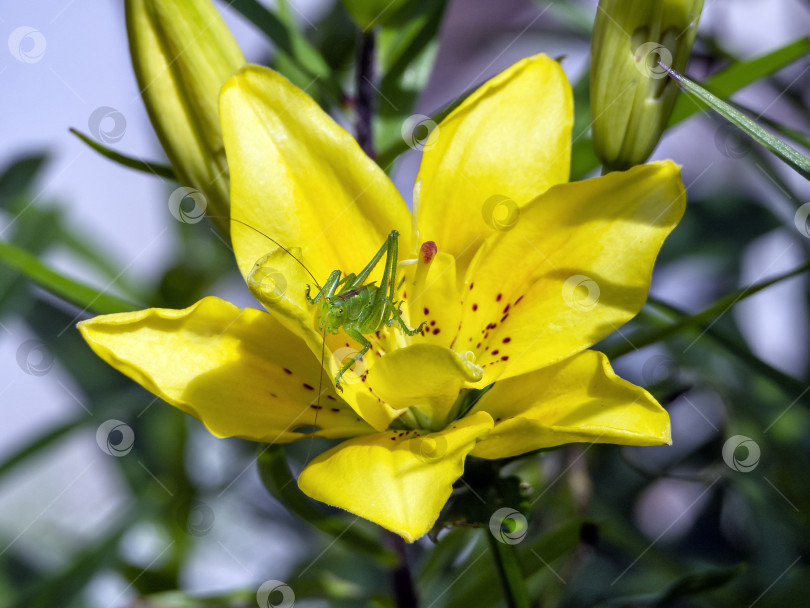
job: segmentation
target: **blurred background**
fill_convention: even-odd
[[[742,287],[779,276],[805,263],[810,252],[810,189],[807,182],[717,118],[699,111],[667,132],[652,158],[671,158],[682,165],[689,201],[686,218],[662,251],[651,292],[658,301],[603,345],[621,375],[651,390],[672,415],[673,447],[636,449],[613,446],[572,446],[508,463],[503,471],[530,484],[530,534],[524,544],[528,580],[547,605],[803,606],[810,591],[810,532],[809,319],[807,275],[800,274],[752,296],[742,291],[709,322],[680,330],[662,341],[636,349],[633,337],[704,309]],[[192,606],[189,594],[213,596],[212,605],[255,605],[255,594],[265,580],[286,581],[300,605],[391,605],[385,566],[297,520],[266,491],[254,463],[256,446],[243,441],[213,439],[198,422],[168,407],[95,358],[79,337],[74,324],[90,314],[37,287],[0,263],[0,606]],[[122,3],[49,0],[35,3],[4,3],[0,11],[0,132],[0,235],[63,274],[145,306],[185,307],[208,293],[256,307],[232,261],[231,252],[207,223],[176,222],[167,201],[176,184],[110,163],[67,131],[73,126],[122,153],[153,161],[163,156],[142,104],[129,57]],[[588,143],[587,86],[590,35],[597,2],[457,0],[431,13],[422,51],[401,77],[396,111],[378,99],[380,140],[394,144],[404,119],[417,114],[429,115],[523,57],[540,51],[559,58],[576,91],[578,118],[575,136]],[[798,0],[706,0],[688,75],[703,82],[729,65],[777,51],[810,33],[810,3]],[[414,575],[427,606],[498,605],[498,592],[479,533],[462,527],[408,547]],[[792,61],[735,94],[732,100],[774,128],[810,133],[810,58],[807,47]],[[284,9],[351,91],[357,31],[339,2],[294,0]],[[217,3],[249,61],[284,67],[268,37],[227,2]],[[409,202],[420,152],[406,149],[390,169],[396,184]],[[351,125],[349,104],[333,111],[342,124]],[[580,175],[597,175],[583,160]]]

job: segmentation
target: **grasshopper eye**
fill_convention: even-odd
[[[342,314],[343,312],[343,308],[341,308],[343,307],[339,308],[339,314]]]

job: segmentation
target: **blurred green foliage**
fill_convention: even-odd
[[[525,538],[516,548],[518,564],[536,606],[781,606],[802,604],[810,594],[810,484],[810,433],[808,377],[793,377],[763,362],[747,346],[729,309],[753,293],[741,290],[741,256],[749,242],[779,227],[793,228],[762,196],[725,186],[690,197],[686,218],[662,251],[659,269],[701,259],[714,281],[702,316],[653,301],[628,326],[601,345],[621,366],[635,343],[646,344],[647,364],[626,363],[677,420],[705,416],[710,433],[668,448],[634,448],[600,445],[574,445],[497,463],[472,460],[441,520],[461,524],[405,549],[414,583],[427,607],[504,606],[495,566],[483,532],[492,511],[505,506],[517,508],[529,520]],[[204,482],[190,474],[190,439],[202,426],[156,400],[95,357],[70,326],[82,315],[149,306],[181,308],[192,304],[235,268],[231,254],[214,233],[172,221],[176,248],[151,284],[132,284],[94,243],[93,235],[79,232],[67,222],[68,208],[61,202],[32,201],[33,184],[48,161],[45,154],[21,157],[0,172],[0,209],[6,229],[0,245],[0,320],[16,319],[43,343],[79,389],[78,399],[89,412],[57,423],[0,462],[0,483],[20,475],[79,434],[94,434],[100,420],[121,418],[149,441],[135,442],[129,457],[109,459],[130,501],[89,544],[73,547],[61,565],[39,563],[7,537],[0,544],[0,607],[88,606],[87,585],[101,574],[115,573],[147,607],[255,606],[256,589],[239,589],[220,597],[192,598],[177,589],[196,549],[200,514],[205,521],[207,501],[225,491],[256,460],[267,491],[248,505],[257,518],[281,520],[305,552],[291,575],[297,602],[326,597],[332,606],[395,606],[388,578],[396,553],[379,527],[312,502],[297,491],[291,475],[307,457],[310,446],[264,447],[232,439],[229,470],[219,480]],[[309,91],[329,110],[350,110],[352,74],[360,31],[339,1],[316,26],[301,30],[284,1],[274,10],[254,0],[234,0],[231,5],[272,41],[276,50],[268,63],[302,86],[318,78]],[[446,2],[408,2],[379,27],[375,146],[385,169],[407,148],[399,132],[431,74]],[[780,96],[786,86],[774,74],[796,61],[807,62],[810,42],[800,39],[760,58],[740,62],[704,36],[695,46],[705,63],[719,67],[703,84],[723,99],[755,81]],[[597,167],[589,135],[588,74],[574,85],[577,108],[572,176],[579,179]],[[127,533],[148,524],[169,541],[163,559],[147,566],[131,561],[122,547]],[[114,287],[109,294],[61,275],[40,260],[58,248],[65,249]],[[648,536],[638,524],[640,514],[672,500],[671,488],[691,487],[694,504],[678,504],[661,515],[672,526],[680,522],[678,538]],[[723,446],[734,434],[752,438],[761,451],[761,459],[751,472],[737,471],[723,461]],[[798,207],[807,197],[792,191],[779,172],[774,158],[755,149],[737,161],[745,172],[755,165],[780,186],[785,201]],[[587,47],[590,35],[580,6],[558,4],[549,21]],[[810,112],[802,105],[802,125],[789,127],[769,116],[770,127],[806,144]],[[680,98],[670,125],[702,115],[690,99]],[[789,92],[796,105],[809,98],[805,88]],[[721,413],[699,410],[711,399],[722,404]],[[810,240],[795,237],[807,257]],[[292,519],[293,514],[315,523],[314,527]]]

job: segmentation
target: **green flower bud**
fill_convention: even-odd
[[[219,93],[224,82],[246,64],[241,50],[211,0],[126,0],[126,14],[131,56],[140,91],[153,126],[178,178],[185,187],[197,190],[204,196],[203,206],[207,214],[227,217],[229,213],[229,180],[218,110]],[[228,219],[215,219],[219,229],[228,233]]]
[[[660,61],[680,72],[686,67],[696,33],[703,0],[600,0],[595,21],[592,43],[592,67],[590,80],[593,141],[595,150],[606,170],[622,170],[647,161],[668,122],[679,89],[657,62]]]

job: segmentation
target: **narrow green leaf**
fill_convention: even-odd
[[[102,568],[114,561],[120,539],[131,524],[132,513],[121,515],[122,524],[95,544],[74,556],[67,566],[50,576],[45,576],[30,587],[24,590],[22,594],[7,606],[7,608],[29,608],[35,606],[66,606],[83,591],[86,586]]]
[[[297,69],[305,74],[310,78],[320,81],[331,96],[333,101],[339,102],[342,97],[342,91],[340,85],[320,51],[302,35],[298,33],[293,21],[286,22],[271,10],[256,0],[234,0],[230,5],[251,22],[269,38],[277,48]]]
[[[767,131],[734,107],[723,101],[696,83],[660,62],[660,66],[667,71],[669,75],[681,85],[686,92],[702,101],[727,120],[738,127],[756,141],[765,147],[805,178],[810,180],[810,160],[798,151]]]
[[[44,165],[47,160],[46,154],[34,153],[17,159],[11,162],[0,175],[0,207],[4,206],[4,201],[18,195],[20,195],[30,188],[31,184]]]
[[[76,129],[72,128],[68,130],[93,149],[103,156],[123,166],[156,176],[177,181],[172,167],[163,164],[144,161],[127,156],[117,152],[99,143]]]
[[[730,582],[741,575],[747,569],[743,563],[731,567],[723,568],[705,569],[685,574],[676,579],[662,590],[658,592],[649,594],[619,597],[597,604],[597,608],[619,608],[627,606],[650,607],[658,607],[663,608],[674,605],[683,598],[716,589]]]
[[[26,444],[13,453],[0,463],[0,477],[30,457],[38,454],[52,445],[88,420],[87,416],[83,416],[59,425]]]
[[[700,329],[705,332],[706,336],[722,347],[729,353],[745,364],[753,371],[775,383],[779,388],[787,392],[803,395],[799,399],[810,406],[810,394],[804,395],[805,390],[806,384],[800,380],[773,367],[752,353],[744,343],[727,335],[708,323],[700,324]],[[663,311],[669,316],[679,319],[683,319],[689,316],[686,312],[650,296],[647,303]]]
[[[627,340],[613,348],[605,349],[605,353],[611,360],[643,347],[660,341],[679,332],[684,329],[699,327],[703,324],[711,322],[714,318],[725,313],[732,307],[741,301],[771,286],[810,270],[810,260],[797,268],[767,280],[749,286],[736,291],[722,298],[702,311],[682,318],[664,327],[640,330],[633,335]]]
[[[745,61],[737,62],[707,79],[703,86],[709,91],[721,98],[727,98],[737,91],[762,78],[770,75],[810,53],[810,38],[801,38],[767,54]],[[703,106],[693,99],[683,96],[678,99],[669,122],[670,126],[674,125],[698,112]]]
[[[100,314],[106,314],[138,310],[140,306],[63,276],[45,266],[36,258],[27,252],[7,242],[0,241],[0,261],[23,274],[31,280],[54,294],[67,300],[87,310]]]
[[[257,461],[260,477],[268,492],[286,507],[290,511],[322,531],[363,552],[379,560],[386,565],[391,566],[399,562],[395,554],[381,546],[378,539],[372,538],[353,528],[340,519],[326,514],[317,507],[299,488],[290,471],[283,446],[277,445],[270,445],[260,451]]]

